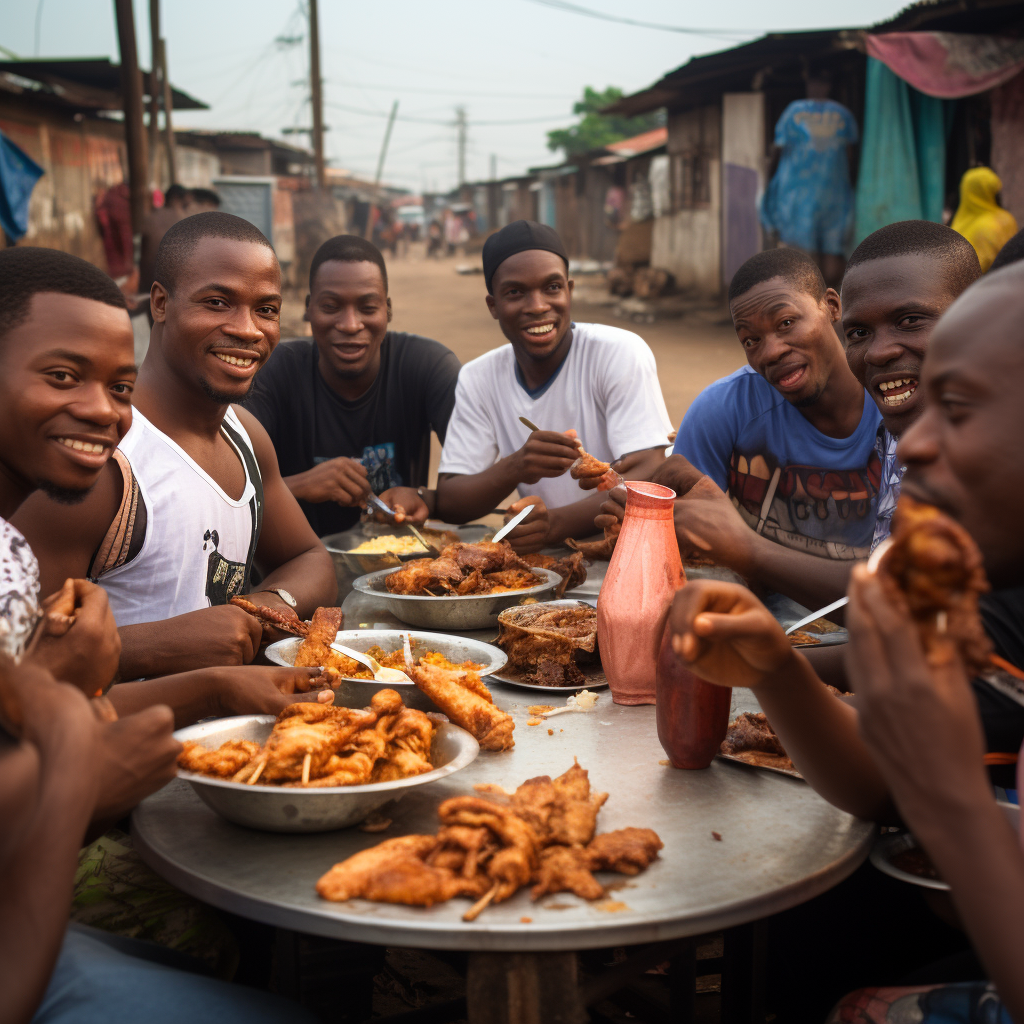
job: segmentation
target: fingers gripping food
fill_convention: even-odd
[[[982,627],[978,605],[979,596],[989,589],[982,565],[982,557],[974,541],[959,524],[932,506],[917,502],[902,493],[893,520],[892,542],[880,561],[877,572],[889,595],[907,606],[914,621],[929,661],[936,657],[936,641],[941,636],[953,641],[967,667],[975,672],[987,668],[992,647]]]
[[[597,488],[599,491],[610,490],[619,484],[622,478],[617,472],[611,469],[611,465],[598,459],[584,450],[581,443],[576,441],[581,455],[570,467],[570,474],[573,479],[580,480],[600,478]]]
[[[242,596],[235,596],[230,599],[230,603],[240,608],[257,618],[264,629],[276,629],[297,636],[305,637],[308,633],[310,624],[294,617],[290,617],[272,608],[256,605]]]
[[[63,636],[74,623],[76,610],[76,597],[74,579],[67,578],[59,591],[47,598],[43,603],[44,620],[43,629],[47,635],[55,637]]]

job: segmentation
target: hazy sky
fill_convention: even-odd
[[[328,160],[333,164],[372,177],[392,101],[401,102],[384,173],[385,180],[414,190],[451,188],[456,181],[455,105],[465,105],[469,122],[466,176],[471,180],[489,177],[491,153],[496,155],[499,177],[558,160],[546,147],[546,130],[572,123],[571,107],[586,86],[618,85],[628,92],[643,88],[697,54],[720,50],[768,31],[864,26],[889,17],[905,5],[904,0],[863,0],[855,5],[828,0],[726,0],[699,4],[668,0],[578,0],[578,6],[661,24],[723,31],[721,36],[684,34],[615,24],[551,8],[541,0],[378,0],[371,2],[320,0],[321,44]],[[310,125],[305,0],[163,0],[163,25],[172,83],[211,105],[211,111],[176,113],[177,126],[253,130],[279,137],[283,127]],[[118,56],[113,0],[8,0],[0,28],[0,45],[26,58],[37,54],[44,57]],[[147,0],[134,0],[140,60],[148,68],[150,31]]]

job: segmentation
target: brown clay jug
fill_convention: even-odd
[[[673,501],[676,493],[668,487],[648,482],[626,481],[627,504],[620,532],[600,593],[597,606],[598,636],[602,664],[615,703],[630,705],[655,703],[657,657],[665,613],[676,590],[686,581],[673,525]]]
[[[671,633],[666,616],[657,669],[657,726],[659,740],[673,767],[685,769],[703,769],[710,765],[727,733],[732,694],[731,688],[718,686],[701,679],[685,667],[672,650]]]

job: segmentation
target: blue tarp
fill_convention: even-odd
[[[29,201],[34,185],[45,171],[17,146],[0,132],[0,226],[10,241],[14,242],[22,238],[28,229]]]
[[[946,141],[954,102],[926,96],[898,77],[881,62],[869,56],[861,153],[856,195],[855,244],[877,229],[894,222],[910,218],[942,222],[945,188]]]

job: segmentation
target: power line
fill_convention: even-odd
[[[533,118],[503,120],[469,121],[465,123],[470,126],[491,126],[545,123],[565,120],[574,116],[570,112]],[[382,111],[366,110],[332,102],[328,102],[324,105],[358,115],[386,118],[390,115]],[[450,119],[437,119],[400,115],[396,120],[417,123],[441,125],[451,127],[457,123]]]
[[[731,40],[759,34],[758,29],[745,32],[732,29],[716,29],[687,27],[648,22],[623,17],[591,9],[563,0],[529,0],[532,2],[567,13],[571,13],[596,19],[638,27],[687,34],[713,37]]]

